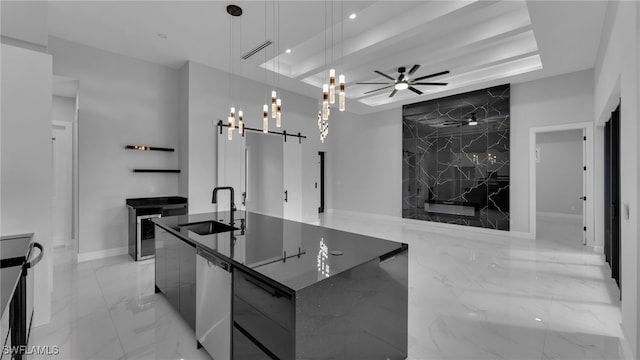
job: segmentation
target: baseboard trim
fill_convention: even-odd
[[[578,220],[582,221],[583,216],[580,214],[569,214],[565,213],[549,212],[537,212],[537,216],[542,217],[549,217],[563,219]]]
[[[360,216],[366,216],[371,218],[397,222],[400,223],[415,226],[428,231],[444,231],[442,230],[458,232],[461,234],[471,235],[484,234],[493,236],[512,237],[533,240],[535,239],[534,234],[529,232],[513,231],[506,231],[459,225],[433,222],[413,219],[408,219],[395,216],[369,213],[346,210],[334,209],[327,209],[326,213],[339,215],[340,214]]]
[[[636,360],[636,359],[633,354],[630,344],[625,335],[620,338],[619,345],[619,352],[623,355],[623,359],[628,360]],[[623,334],[625,334],[624,329],[623,330]]]
[[[80,253],[77,254],[77,261],[80,262],[90,261],[109,257],[127,254],[128,252],[128,247],[121,247],[119,248],[115,248],[109,249],[90,252]]]

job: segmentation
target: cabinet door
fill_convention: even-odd
[[[180,279],[179,275],[180,269],[180,244],[182,241],[174,235],[168,233],[166,244],[165,246],[166,250],[166,290],[165,294],[168,300],[174,308],[179,311],[179,289]]]
[[[166,252],[167,238],[169,235],[167,231],[160,227],[156,225],[155,230],[156,237],[155,246],[155,251],[156,255],[155,260],[155,284],[156,288],[164,293],[166,293],[167,288],[166,285]]]
[[[179,245],[180,249],[179,298],[179,311],[185,321],[195,330],[196,284],[196,248],[181,240]]]
[[[292,296],[280,290],[245,272],[235,269],[233,273],[233,304],[232,308],[234,325],[242,328],[262,347],[276,358],[283,360],[293,360],[294,338],[293,320],[294,312]],[[234,348],[243,347],[235,341],[242,340],[233,338]]]

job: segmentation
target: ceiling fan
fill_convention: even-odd
[[[422,80],[447,74],[450,72],[448,71],[444,71],[412,79],[411,77],[421,66],[416,64],[406,74],[406,67],[398,67],[399,77],[396,79],[380,71],[376,70],[374,72],[390,80],[390,82],[360,82],[356,84],[370,84],[387,85],[387,86],[377,89],[365,92],[364,94],[367,94],[393,87],[394,88],[388,97],[393,97],[398,90],[403,90],[408,89],[419,95],[424,93],[414,87],[414,85],[423,85],[446,86],[448,83],[434,82],[420,82]]]

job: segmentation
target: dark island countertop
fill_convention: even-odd
[[[7,309],[21,275],[23,266],[33,237],[33,233],[7,236],[0,237],[0,315],[3,315]]]
[[[294,291],[298,291],[330,277],[377,258],[384,258],[406,249],[406,244],[279,218],[245,211],[235,211],[233,222],[231,222],[231,212],[208,213],[166,217],[152,220],[159,226],[195,246],[216,254],[236,266],[254,271]],[[236,230],[205,235],[198,234],[185,224],[203,223],[214,221],[233,226]]]

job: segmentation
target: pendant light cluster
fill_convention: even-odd
[[[271,93],[271,118],[275,120],[277,129],[281,127],[282,111],[282,100],[277,96],[277,92],[274,88]],[[277,14],[278,18],[276,20],[276,3],[274,0],[273,5],[273,35],[279,51],[279,0],[277,3]],[[266,102],[263,106],[263,133],[269,133],[269,107]],[[280,53],[276,54],[276,47],[274,47],[274,55],[272,59],[272,71],[274,75],[274,84],[276,81],[276,74],[279,70],[279,61]],[[267,25],[267,0],[265,0],[265,41],[266,43]],[[265,83],[266,81],[266,50],[265,52]],[[278,25],[277,35],[276,33],[276,22]],[[276,67],[276,58],[277,60],[277,70]]]
[[[336,101],[336,71],[332,66],[329,71],[328,83],[324,83],[322,87],[323,91],[321,109],[318,116],[318,125],[320,132],[320,138],[323,143],[328,133],[328,121],[330,114],[331,105],[334,105]],[[345,111],[346,106],[345,89],[345,77],[343,73],[338,76],[338,107],[339,111]],[[333,0],[331,3],[331,22],[329,26],[331,26],[331,61],[333,64],[333,49],[334,45],[333,40]],[[341,63],[342,65],[343,53],[343,20],[344,16],[343,9],[343,2],[341,1]],[[327,0],[325,0],[325,64],[326,66],[327,54]]]
[[[233,91],[233,81],[234,83],[233,74],[234,74],[233,67],[233,46],[234,42],[233,19],[242,15],[242,10],[239,6],[231,4],[226,7],[227,13],[231,16],[229,24],[230,24],[230,33],[229,44],[230,48],[229,59],[229,64],[231,72],[230,77],[231,98],[233,99],[234,92]],[[236,110],[234,105],[231,105],[228,120],[228,128],[227,130],[228,140],[232,140],[233,136],[233,132],[236,127]],[[237,114],[238,121],[237,126],[239,134],[243,135],[244,129],[243,111],[240,109]]]
[[[231,16],[230,25],[230,37],[229,41],[230,51],[229,59],[230,75],[230,89],[232,99],[234,94],[233,89],[233,67],[234,41],[233,18],[242,16],[242,8],[234,4],[226,6],[227,13]],[[228,140],[232,140],[234,131],[237,126],[239,134],[243,135],[245,130],[243,111],[240,109],[236,112],[235,106],[231,105],[228,118],[227,129]],[[278,97],[275,88],[271,93],[271,116],[275,121],[278,128],[282,127],[282,100]],[[269,133],[269,106],[266,101],[263,107],[263,125],[262,129],[263,133]],[[274,25],[273,34],[275,39],[276,35],[275,25],[276,23],[276,6],[274,1],[273,14],[273,21]],[[267,1],[265,0],[265,42],[266,44],[267,24]],[[278,67],[279,69],[279,55],[277,55]],[[267,71],[265,66],[265,83]],[[278,25],[278,33],[277,37],[279,37],[279,22]],[[278,18],[279,16],[279,1],[278,3]],[[276,57],[274,48],[274,63]],[[266,50],[265,52],[265,65],[266,63]],[[275,82],[275,71],[274,73],[274,84]],[[276,71],[273,66],[272,70]]]

